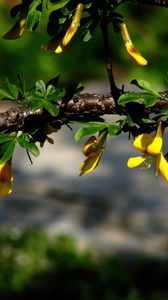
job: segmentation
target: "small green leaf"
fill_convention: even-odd
[[[44,97],[46,94],[46,86],[44,81],[42,80],[40,80],[35,83],[36,91],[42,92],[41,93]]]
[[[17,74],[18,83],[20,92],[21,92],[23,96],[26,96],[26,88],[25,79],[23,73],[18,73],[20,74]]]
[[[118,100],[118,104],[121,105],[125,105],[127,103],[132,102],[136,102],[141,104],[145,103],[144,104],[149,107],[155,105],[157,101],[158,97],[157,97],[153,95],[149,95],[144,93],[139,93],[129,92],[127,93],[126,93],[120,96],[120,98]]]
[[[157,103],[158,97],[157,97],[153,95],[144,95],[144,99],[143,100],[146,105],[146,106],[151,107],[155,105]]]
[[[48,85],[47,88],[46,94],[47,98],[48,96],[53,94],[56,90],[54,86],[52,85]]]
[[[118,104],[120,105],[124,105],[129,102],[140,102],[136,100],[141,100],[141,104],[143,101],[144,93],[143,93],[127,92],[123,94],[122,94],[118,100]]]
[[[65,6],[70,0],[57,0],[55,5],[55,3],[49,3],[48,6],[50,11],[55,10],[57,10]]]
[[[108,132],[110,136],[114,136],[120,133],[121,131],[121,129],[119,125],[113,124],[109,124],[108,127]]]
[[[7,92],[6,91],[6,90],[1,87],[0,88],[0,95],[1,95],[7,99],[12,99],[13,101],[14,97],[12,96]]]
[[[36,157],[38,157],[40,153],[40,152],[38,148],[35,144],[28,141],[27,142],[27,137],[24,137],[24,135],[22,136],[17,138],[17,141],[19,145],[23,148],[27,149],[30,152]]]
[[[51,115],[55,117],[56,116],[58,115],[59,111],[59,107],[58,107],[50,102],[46,101],[43,101],[43,108],[45,108]]]
[[[89,39],[91,39],[96,28],[98,24],[97,22],[93,21],[89,22],[89,23],[84,30],[82,34],[82,38],[84,42],[87,42],[91,40]]]
[[[18,96],[19,90],[17,86],[11,83],[10,83],[8,79],[6,79],[5,82],[6,83],[8,88],[12,95],[15,100],[17,100]]]
[[[161,113],[168,115],[168,106],[166,106],[162,108]]]
[[[36,27],[40,20],[41,16],[41,11],[37,10],[37,6],[38,7],[40,3],[41,5],[41,0],[38,0],[34,1],[30,7],[29,14],[28,12],[26,23],[27,28],[29,31],[33,31],[35,27]]]
[[[95,134],[95,133],[100,131],[107,127],[106,124],[101,123],[101,125],[97,126],[85,127],[78,129],[77,132],[76,132],[74,137],[76,142],[81,140],[84,136],[88,135]]]
[[[48,101],[55,102],[60,99],[62,99],[65,95],[66,92],[65,89],[57,89],[59,90],[55,90],[51,95],[50,93],[47,97]]]
[[[6,134],[0,133],[0,144],[2,144],[10,141],[14,139],[14,137],[9,134]]]
[[[38,109],[42,109],[43,107],[43,101],[42,103],[43,99],[40,100],[35,100],[28,103],[28,106],[30,110],[34,111]]]
[[[151,119],[143,118],[142,119],[143,123],[147,124],[151,124],[156,122],[155,121]]]
[[[140,89],[144,89],[142,90],[146,91],[151,94],[157,97],[160,97],[160,95],[156,89],[154,88],[153,87],[148,81],[142,79],[138,79],[138,80],[135,79],[131,81],[131,84],[133,84],[140,88]]]
[[[12,157],[15,147],[15,139],[12,139],[12,140],[3,144],[1,144],[0,149],[0,164],[5,163],[3,162],[9,161]]]

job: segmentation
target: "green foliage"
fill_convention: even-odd
[[[95,257],[90,250],[79,251],[73,237],[66,235],[60,235],[51,239],[48,238],[45,233],[34,228],[30,228],[21,232],[15,229],[11,233],[4,231],[0,231],[0,297],[7,300],[12,299],[16,300],[21,299],[27,300],[35,296],[38,298],[54,297],[60,299],[67,299],[94,300],[92,299],[105,300],[109,299],[118,300],[166,300],[168,296],[168,289],[166,279],[168,275],[168,263],[167,259],[163,260],[147,257],[135,257],[130,259],[109,255]]]
[[[81,140],[81,139],[87,135],[91,135],[101,131],[106,128],[110,136],[114,136],[120,133],[121,131],[121,129],[119,125],[111,123],[103,122],[87,122],[87,127],[85,127],[78,129],[74,137],[76,142]],[[82,122],[78,122],[79,124],[83,124]]]
[[[131,81],[131,84],[133,84],[145,91],[148,93],[143,93],[127,92],[121,95],[119,99],[118,100],[118,104],[120,105],[124,105],[127,103],[132,102],[136,102],[141,104],[145,104],[148,107],[154,106],[159,98],[161,98],[161,97],[157,90],[153,88],[149,82],[145,80],[139,79],[135,79]]]
[[[26,150],[30,152],[36,157],[38,157],[40,153],[39,149],[38,149],[37,145],[33,144],[35,143],[30,142],[31,139],[30,138],[27,134],[24,134],[16,138],[16,140],[21,147],[26,149]]]

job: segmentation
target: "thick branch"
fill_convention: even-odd
[[[39,110],[34,112],[22,106],[18,106],[10,109],[4,112],[0,113],[0,132],[9,132],[22,130],[27,131],[32,128],[39,126],[49,120],[53,120],[55,121],[65,119],[69,121],[76,120],[80,121],[81,120],[86,121],[92,120],[92,121],[97,119],[101,116],[107,114],[116,114],[116,107],[114,99],[110,95],[90,94],[87,93],[85,94],[74,95],[72,99],[68,103],[65,108],[61,100],[57,102],[60,108],[60,114],[54,118],[45,111]],[[163,107],[168,106],[168,100],[165,96],[167,92],[162,92],[161,95],[165,99],[159,99],[156,105],[148,108],[144,107],[144,111],[146,114],[159,112]],[[125,115],[129,114],[129,106],[127,107],[121,106],[120,113],[121,115],[125,114]]]

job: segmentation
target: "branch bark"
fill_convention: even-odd
[[[27,108],[20,105],[9,109],[6,111],[0,113],[0,130],[1,132],[26,131],[32,128],[49,121],[57,122],[58,120],[67,119],[67,121],[91,121],[98,120],[100,116],[107,114],[117,114],[118,108],[116,112],[116,105],[114,99],[109,95],[96,94],[92,94],[84,93],[85,94],[74,95],[72,99],[64,106],[61,99],[57,102],[60,108],[60,113],[57,117],[53,117],[47,112],[42,110],[32,111]],[[166,98],[167,92],[160,92],[162,99],[158,99],[158,101],[155,106],[151,107],[144,107],[144,114],[156,113],[160,111],[163,107],[168,106],[168,98]],[[130,111],[130,105],[126,106],[120,106],[120,115],[129,115]],[[131,114],[133,113],[131,110]]]

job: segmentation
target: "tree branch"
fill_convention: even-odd
[[[0,131],[3,132],[24,131],[26,132],[33,128],[38,127],[44,124],[48,121],[53,122],[57,122],[58,120],[67,119],[67,121],[93,121],[98,120],[100,116],[107,114],[117,114],[115,102],[113,98],[109,95],[91,94],[86,93],[84,94],[74,95],[72,99],[67,103],[66,108],[60,99],[57,103],[60,108],[60,113],[57,117],[53,117],[47,112],[42,110],[32,111],[25,107],[21,106],[17,106],[6,111],[0,113]],[[161,92],[161,97],[155,105],[151,107],[144,107],[144,114],[156,113],[160,111],[163,107],[168,106],[167,92]],[[129,104],[125,106],[120,106],[120,115],[126,115],[133,114]]]

